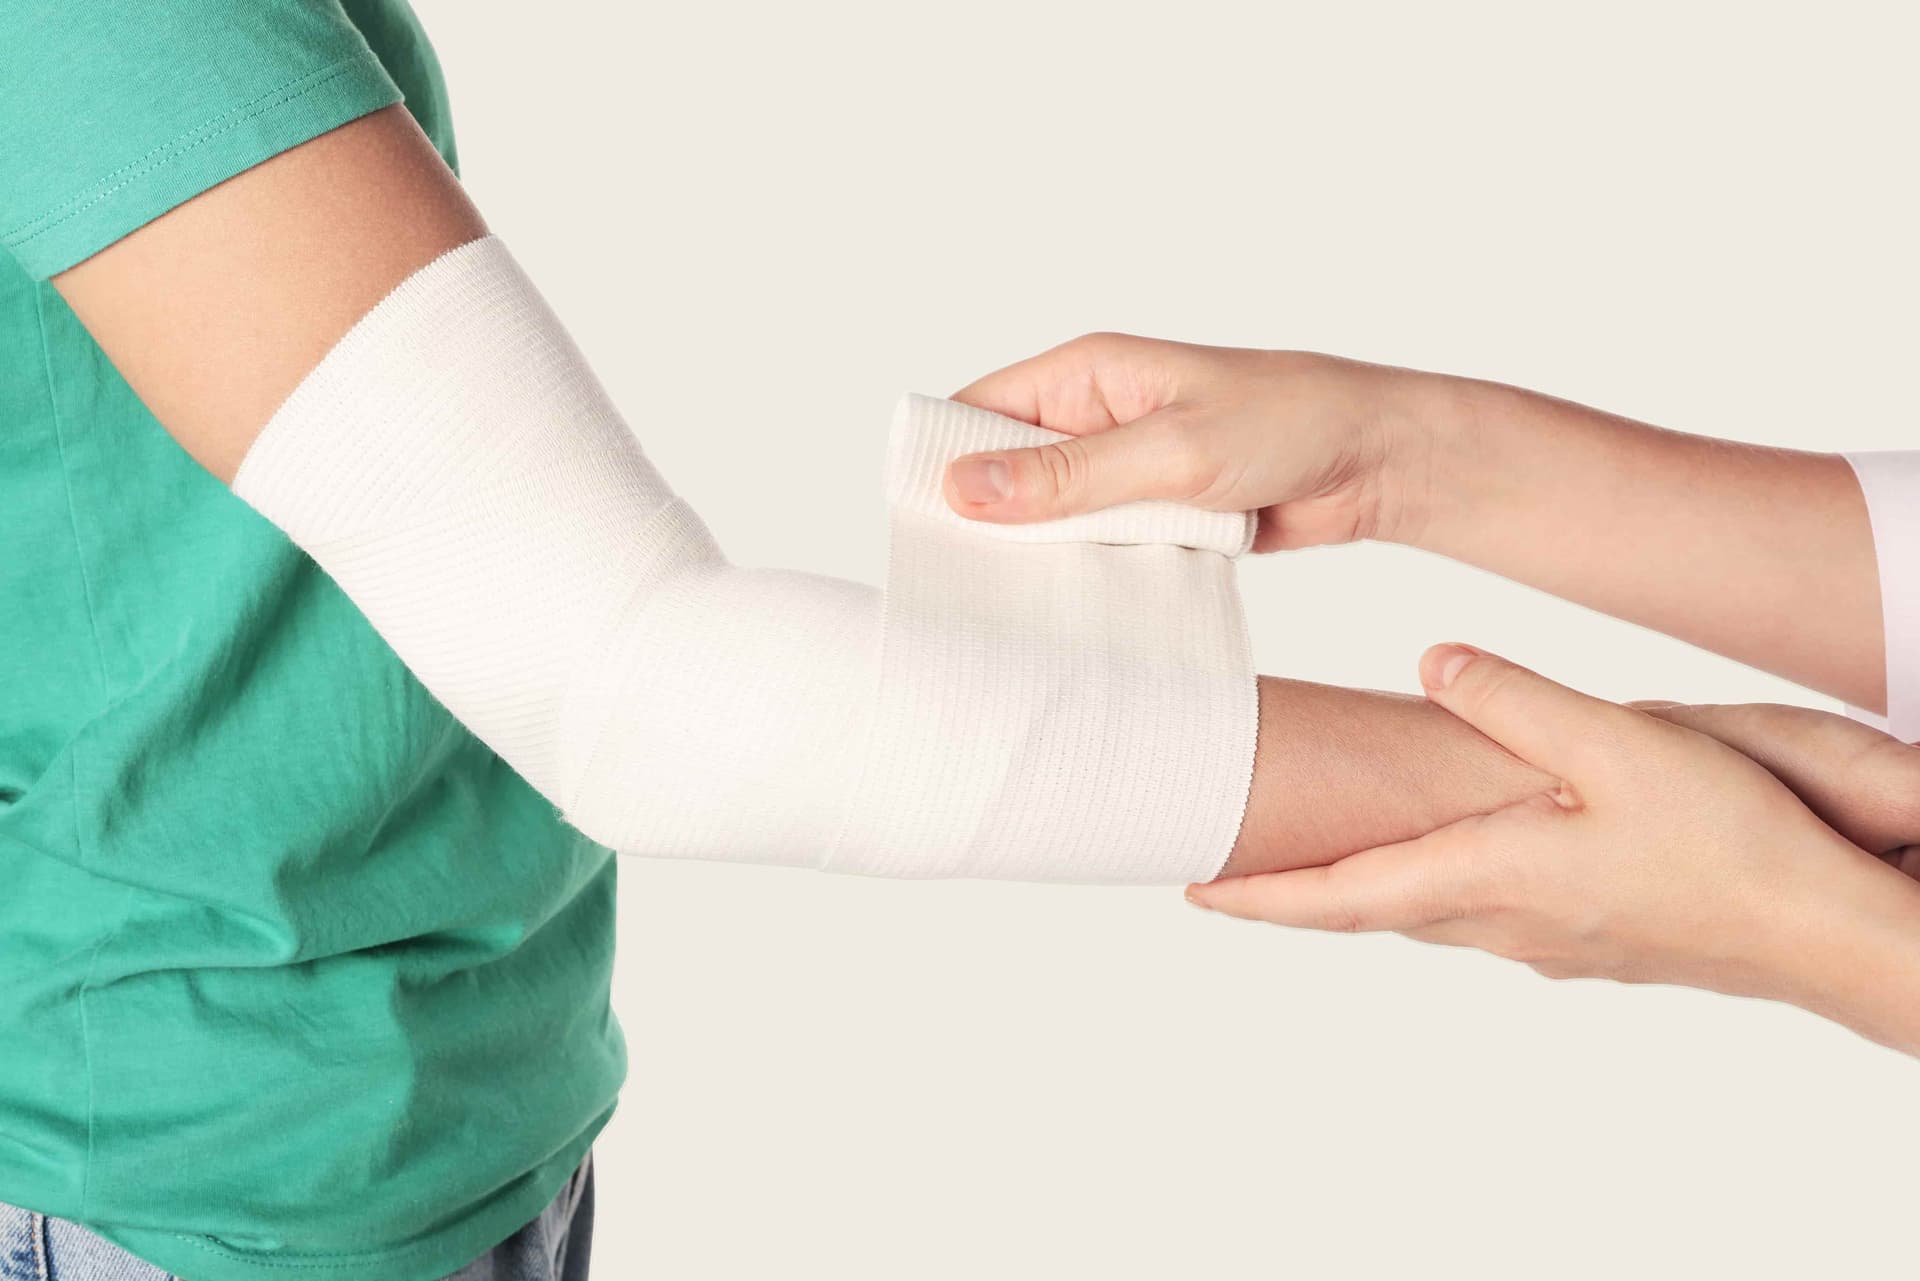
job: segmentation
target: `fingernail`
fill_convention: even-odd
[[[1197,907],[1207,910],[1212,910],[1210,904],[1204,901],[1196,887],[1190,886],[1184,891],[1184,896],[1187,902]]]
[[[953,463],[951,473],[955,489],[962,499],[970,503],[983,504],[997,503],[1006,499],[1011,493],[1010,468],[1005,460],[997,457],[961,458]]]
[[[1435,647],[1424,656],[1420,668],[1420,675],[1423,685],[1430,690],[1440,690],[1446,688],[1455,678],[1463,667],[1480,652],[1468,646],[1455,643]]]

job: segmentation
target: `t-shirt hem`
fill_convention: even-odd
[[[70,267],[192,197],[277,154],[361,116],[403,100],[401,93],[371,50],[314,69],[178,135],[4,233],[0,241],[30,276],[41,281]]]
[[[215,1239],[170,1232],[87,1224],[95,1234],[165,1271],[193,1281],[285,1281],[294,1276],[323,1281],[369,1277],[390,1281],[436,1281],[466,1266],[512,1236],[541,1213],[563,1189],[614,1112],[610,1106],[587,1130],[513,1188],[477,1211],[436,1231],[390,1249],[322,1254],[242,1250]]]

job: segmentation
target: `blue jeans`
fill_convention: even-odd
[[[163,1271],[117,1247],[77,1224],[0,1203],[0,1281],[179,1281]],[[548,1207],[504,1242],[450,1276],[444,1281],[587,1281],[594,1207],[591,1153]]]

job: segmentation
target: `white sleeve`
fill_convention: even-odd
[[[793,864],[879,875],[1175,883],[1214,876],[1236,838],[1251,778],[1258,700],[1232,563],[1251,543],[1252,517],[1149,502],[1036,526],[995,527],[958,518],[940,496],[944,463],[961,453],[1055,440],[1053,433],[951,402],[907,396],[896,415],[885,472],[892,546],[886,591],[795,572],[736,568],[653,467],[559,322],[497,236],[449,252],[414,274],[358,322],[301,383],[249,448],[232,487],[332,575],[425,686],[588,835],[624,853]]]
[[[1920,451],[1855,452],[1846,456],[1860,484],[1870,517],[1880,584],[1885,641],[1888,712],[1884,719],[1852,709],[1855,715],[1909,742],[1920,740]]]

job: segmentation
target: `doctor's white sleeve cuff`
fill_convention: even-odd
[[[940,496],[944,465],[959,454],[1056,440],[1054,433],[952,402],[908,396],[897,410],[884,473],[892,544],[886,591],[803,573],[735,567],[652,465],[557,318],[496,236],[450,251],[410,276],[357,323],[295,389],[245,454],[232,488],[320,564],[428,689],[587,835],[623,853],[810,866],[860,874],[1173,884],[1217,875],[1237,836],[1252,776],[1258,696],[1232,562],[1251,545],[1252,516],[1144,502],[1036,526],[991,526],[959,518]]]
[[[1881,593],[1885,644],[1888,711],[1885,719],[1849,708],[1858,718],[1878,725],[1905,741],[1920,740],[1920,451],[1855,452],[1845,455],[1860,484],[1870,517]]]

